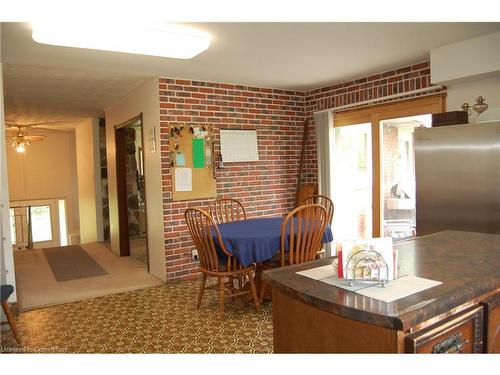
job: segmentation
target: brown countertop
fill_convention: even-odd
[[[386,303],[315,280],[297,274],[295,272],[330,264],[334,258],[325,259],[263,272],[263,278],[269,280],[272,286],[298,299],[322,309],[345,317],[388,328],[406,331],[411,327],[470,302],[477,302],[480,297],[500,291],[500,235],[453,231],[444,231],[394,245],[399,251],[399,274],[416,276],[441,281],[440,285],[392,302]]]

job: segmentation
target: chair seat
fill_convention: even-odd
[[[266,268],[264,269],[271,268],[276,268],[281,267],[281,260],[280,255],[277,255],[272,258],[261,263],[262,268]]]
[[[1,302],[3,302],[7,300],[14,291],[14,287],[12,285],[6,284],[8,285],[1,285],[0,293],[1,297]]]
[[[224,259],[219,259],[218,266],[218,272],[228,272],[228,268],[227,261],[223,260]],[[230,272],[238,273],[239,270],[244,271],[242,270],[248,269],[249,271],[254,269],[255,268],[253,264],[249,265],[248,267],[244,267],[240,265],[238,266],[242,268],[237,269],[235,268],[234,267],[235,265],[233,261],[231,261],[233,267],[232,269]]]
[[[260,264],[265,268],[276,268],[281,267],[281,255],[279,251],[274,257],[263,262]],[[289,253],[285,253],[284,255],[284,259],[285,265],[289,265],[290,264],[290,260]]]

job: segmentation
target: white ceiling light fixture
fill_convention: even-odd
[[[34,22],[32,36],[33,40],[39,43],[61,46],[146,55],[182,59],[190,59],[204,51],[210,46],[210,36],[195,29],[173,24],[168,25],[164,24],[152,26],[134,23],[103,23],[97,24],[93,22],[83,23],[79,21],[67,22]]]

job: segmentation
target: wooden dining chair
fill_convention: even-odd
[[[287,215],[281,227],[281,236],[280,249],[278,255],[274,258],[262,264],[261,269],[263,270],[307,262],[315,260],[317,252],[321,249],[323,236],[328,222],[328,213],[326,208],[319,204],[308,204],[296,208]],[[259,303],[262,303],[267,287],[267,281],[262,279],[259,299]]]
[[[316,194],[307,197],[301,201],[301,205],[314,204],[320,204],[327,209],[328,217],[328,222],[331,226],[332,222],[334,213],[334,205],[332,200],[328,196]],[[322,259],[325,255],[325,249],[322,247],[318,252],[316,256],[317,259]]]
[[[222,241],[220,233],[217,224],[210,214],[201,209],[194,208],[190,208],[185,211],[185,218],[192,238],[198,253],[200,263],[199,269],[202,274],[201,284],[198,296],[197,309],[199,309],[205,289],[211,288],[206,286],[206,281],[208,276],[218,277],[218,284],[211,287],[218,287],[219,293],[219,313],[223,318],[226,293],[233,298],[251,293],[256,309],[259,310],[259,304],[257,292],[254,281],[255,263],[248,267],[243,267],[236,257],[232,256],[226,249]],[[233,282],[235,279],[240,280],[246,276],[248,277],[250,285],[250,290],[243,290],[241,284],[236,288]],[[216,248],[216,243],[219,245],[220,251],[224,254],[226,259],[221,259]]]
[[[216,223],[220,224],[225,223],[242,220],[246,220],[246,212],[244,207],[242,203],[238,200],[231,198],[221,198],[215,200],[208,205],[208,213],[212,216]]]
[[[315,204],[319,204],[323,206],[327,211],[328,217],[327,215],[328,220],[327,220],[330,225],[332,224],[332,221],[334,213],[334,206],[333,202],[328,196],[316,194],[317,195],[313,195],[306,197],[308,198],[303,199],[300,205]]]

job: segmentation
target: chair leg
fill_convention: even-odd
[[[248,274],[251,290],[252,294],[256,310],[259,311],[260,309],[260,305],[254,280],[253,276],[250,274],[249,276]]]
[[[201,304],[202,299],[205,288],[206,281],[207,277],[207,274],[203,273],[202,272],[202,277],[199,291],[198,296],[197,309],[199,309]]]
[[[261,287],[259,300],[259,304],[263,305],[262,304],[267,287],[267,281],[262,279],[261,280]]]
[[[18,344],[20,344],[19,338],[18,337],[17,330],[14,319],[11,312],[9,307],[7,301],[2,301],[1,304],[4,312],[7,318],[7,320],[10,326],[13,333],[15,339]]]
[[[229,276],[229,282],[228,286],[230,290],[234,293],[235,286],[235,281],[233,276]],[[234,295],[234,294],[231,294],[230,297],[233,302],[235,298]]]
[[[223,277],[219,277],[219,311],[221,318],[224,317],[224,303],[225,293],[224,289],[225,287],[224,285],[224,281]]]
[[[241,290],[242,290],[244,284],[243,281],[243,277],[245,276],[241,275],[238,275],[238,289]]]

